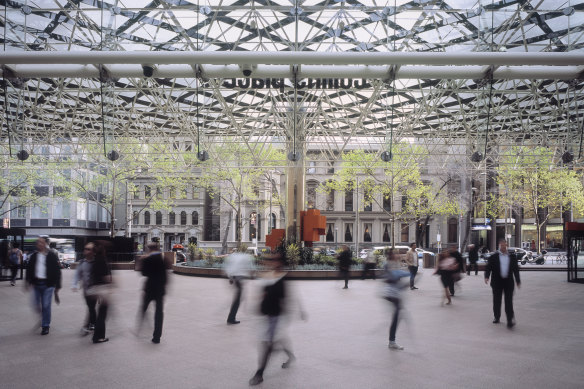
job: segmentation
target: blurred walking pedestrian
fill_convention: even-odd
[[[260,336],[260,346],[259,365],[257,370],[253,377],[249,380],[249,385],[254,386],[263,382],[263,374],[273,350],[280,350],[284,351],[288,358],[281,366],[283,368],[288,368],[295,359],[289,340],[285,332],[283,323],[285,314],[291,313],[291,302],[296,301],[299,307],[300,315],[303,320],[306,318],[305,314],[299,302],[298,297],[293,294],[285,282],[285,277],[287,273],[283,270],[284,260],[281,252],[264,257],[264,265],[268,270],[262,273],[258,283],[263,291],[260,306],[260,312],[264,318],[263,325]]]
[[[411,273],[400,269],[401,266],[398,255],[397,256],[393,249],[388,249],[386,255],[386,259],[384,279],[385,284],[383,289],[382,296],[394,306],[394,311],[389,329],[389,341],[388,348],[398,350],[403,350],[403,347],[396,343],[396,333],[403,301],[401,296],[402,290],[406,288],[407,284],[401,283],[400,280],[405,277],[411,277]]]
[[[467,275],[470,275],[471,270],[474,268],[475,274],[475,276],[478,275],[478,264],[477,264],[479,257],[479,251],[478,246],[474,244],[470,244],[468,247],[468,256],[469,264],[467,268]]]
[[[163,301],[166,290],[167,279],[166,266],[164,259],[157,242],[151,242],[147,244],[148,255],[143,259],[141,272],[146,278],[142,303],[140,310],[139,318],[138,331],[141,329],[146,312],[151,301],[155,301],[154,328],[152,342],[156,344],[160,343],[163,323]]]
[[[348,289],[348,285],[350,274],[350,269],[352,258],[352,254],[347,245],[343,245],[340,252],[337,256],[339,263],[339,269],[341,277],[345,282],[343,289]]]
[[[460,289],[458,282],[462,279],[462,276],[465,272],[465,265],[464,260],[460,252],[454,248],[448,250],[450,256],[455,259],[456,265],[452,272],[449,285],[449,291],[451,296],[455,296],[455,285],[457,286],[456,289]]]
[[[97,314],[95,323],[94,332],[92,339],[93,343],[103,343],[109,341],[109,338],[105,337],[106,331],[106,322],[108,309],[111,301],[111,290],[112,278],[110,266],[107,257],[107,253],[106,246],[107,242],[96,241],[93,246],[94,258],[91,271],[90,285],[86,293],[96,300]]]
[[[71,285],[72,292],[77,292],[79,284],[80,283],[83,291],[84,299],[86,303],[88,311],[85,319],[85,323],[80,331],[82,336],[88,335],[92,331],[94,331],[97,316],[96,307],[97,299],[92,295],[88,295],[87,292],[91,284],[92,273],[91,272],[95,256],[94,247],[94,243],[90,242],[85,245],[83,253],[84,256],[78,264]]]
[[[446,305],[451,305],[451,299],[449,287],[453,281],[452,280],[452,275],[458,267],[455,258],[451,256],[449,251],[447,250],[442,252],[438,256],[438,258],[436,270],[434,274],[438,274],[444,290],[442,301],[443,306],[446,300]]]
[[[36,247],[37,251],[31,255],[27,268],[26,277],[26,288],[32,285],[34,289],[34,296],[33,305],[37,311],[41,313],[41,326],[42,328],[41,335],[45,335],[49,334],[51,319],[51,307],[53,294],[57,303],[59,301],[58,292],[61,287],[61,270],[58,257],[54,252],[50,251],[47,240],[43,237],[39,237],[36,242]]]
[[[240,252],[235,251],[228,255],[224,262],[224,270],[229,280],[229,283],[235,287],[235,292],[227,320],[227,324],[238,324],[241,322],[235,319],[238,311],[243,291],[243,284],[245,279],[249,279],[251,275],[252,265],[252,257],[241,250]]]
[[[10,249],[9,259],[11,271],[11,286],[15,286],[15,282],[18,270],[23,263],[23,253],[19,248],[19,244],[15,241],[11,250]]]

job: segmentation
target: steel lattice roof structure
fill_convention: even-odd
[[[428,154],[456,154],[468,157],[475,151],[501,150],[514,145],[543,145],[574,153],[577,164],[584,160],[583,142],[584,0],[199,0],[156,0],[148,2],[135,0],[4,0],[0,18],[3,49],[0,59],[3,92],[0,97],[3,110],[1,140],[17,149],[69,141],[79,144],[120,143],[190,142],[205,148],[226,142],[257,144],[302,145],[331,159],[347,148],[366,147],[381,153],[390,142],[405,140],[427,146]]]

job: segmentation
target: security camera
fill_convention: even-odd
[[[155,65],[144,64],[143,66],[142,64],[143,73],[145,77],[152,77],[156,67]]]
[[[242,67],[242,71],[244,76],[247,77],[251,76],[252,72],[252,65],[248,64],[244,64],[240,67]]]
[[[111,151],[107,153],[107,158],[111,161],[117,161],[115,160],[119,159],[120,155],[116,150],[111,150]]]
[[[197,154],[197,158],[201,161],[203,162],[209,159],[209,155],[207,151],[199,151]]]
[[[24,161],[28,159],[29,158],[29,154],[26,150],[22,149],[19,151],[18,152],[16,156],[20,161]]]

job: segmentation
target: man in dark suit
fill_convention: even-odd
[[[42,330],[41,335],[47,335],[49,331],[51,319],[51,304],[54,293],[56,302],[58,303],[58,292],[61,287],[61,270],[58,257],[54,252],[50,250],[46,238],[41,237],[36,240],[37,251],[32,255],[27,266],[26,281],[26,286],[32,285],[34,289],[34,301],[35,307],[41,314],[41,322]]]
[[[489,257],[485,272],[485,283],[488,284],[490,278],[493,295],[493,306],[494,318],[493,323],[499,323],[501,312],[501,302],[503,293],[505,296],[505,311],[507,318],[507,327],[511,328],[515,325],[513,303],[514,281],[519,289],[521,283],[519,269],[515,254],[507,252],[507,244],[505,240],[499,240],[499,250]]]

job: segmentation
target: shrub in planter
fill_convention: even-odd
[[[308,247],[304,247],[301,251],[300,265],[312,264],[314,263],[313,252],[312,248]]]
[[[285,250],[287,262],[287,266],[293,269],[297,267],[300,262],[301,256],[300,248],[299,248],[298,244],[294,243],[291,243],[286,246]]]

